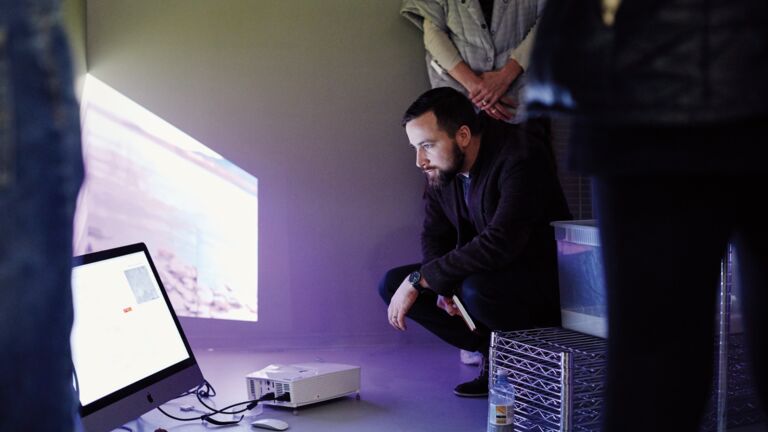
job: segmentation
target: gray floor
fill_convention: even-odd
[[[247,399],[245,375],[273,363],[286,364],[321,361],[351,364],[361,366],[362,385],[361,398],[347,397],[302,408],[294,415],[293,410],[266,406],[261,414],[251,416],[250,420],[267,417],[281,419],[290,423],[290,432],[423,432],[482,432],[486,430],[487,412],[487,399],[467,399],[454,396],[452,390],[457,383],[474,378],[479,372],[478,367],[460,364],[458,350],[444,344],[361,347],[319,350],[297,350],[273,352],[251,352],[220,350],[196,350],[196,355],[204,375],[216,389],[215,405],[221,407]],[[170,432],[223,431],[262,431],[249,426],[247,419],[238,425],[229,427],[206,426],[198,422],[183,423],[168,419],[155,410],[125,426],[134,432],[154,432],[159,426]],[[167,410],[183,416],[191,416],[195,413],[180,413],[176,407],[183,404],[199,405],[193,397],[167,403]],[[729,432],[767,432],[765,425],[754,425],[749,427],[729,429]]]
[[[264,407],[262,413],[252,419],[267,417],[282,419],[290,424],[290,431],[333,432],[355,431],[384,432],[454,431],[458,432],[485,431],[487,418],[487,399],[467,399],[454,396],[452,390],[457,383],[474,378],[479,372],[478,367],[460,364],[458,350],[443,344],[364,347],[327,350],[268,352],[205,351],[196,352],[203,374],[217,390],[216,405],[223,406],[246,399],[245,375],[273,363],[285,364],[321,361],[361,365],[362,387],[360,400],[350,397],[301,408],[296,416],[291,409]],[[223,428],[205,427],[198,422],[182,423],[167,419],[155,410],[136,421],[128,423],[126,427],[137,432],[154,432],[159,426],[169,431],[199,431],[216,429],[230,431],[256,431],[244,421],[241,425]],[[174,410],[172,402],[168,410]]]

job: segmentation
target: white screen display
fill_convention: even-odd
[[[184,342],[163,297],[144,252],[139,252],[74,267],[72,273],[72,286],[75,316],[71,340],[74,362],[80,393],[80,402],[84,406],[177,363],[189,358]]]

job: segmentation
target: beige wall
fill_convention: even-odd
[[[87,2],[87,42],[89,71],[259,178],[260,220],[260,323],[252,325],[185,320],[193,338],[227,337],[232,330],[236,341],[252,340],[255,347],[272,344],[366,343],[426,337],[415,329],[400,337],[386,325],[385,310],[375,287],[386,268],[418,260],[422,179],[414,165],[414,157],[398,120],[412,99],[428,88],[420,33],[398,14],[400,0],[92,0]]]
[[[76,80],[77,92],[79,96],[82,92],[83,80],[87,70],[86,47],[86,0],[63,0],[61,6],[63,19],[68,36],[72,54],[73,68]]]

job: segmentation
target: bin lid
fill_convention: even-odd
[[[555,227],[562,227],[567,228],[571,227],[578,228],[597,228],[597,219],[586,219],[584,220],[574,220],[554,221],[549,224]]]
[[[551,225],[555,228],[554,232],[556,241],[562,241],[584,245],[593,246],[600,246],[599,233],[596,219],[589,219],[587,220],[553,221]]]

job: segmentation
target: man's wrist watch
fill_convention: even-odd
[[[418,271],[414,271],[408,276],[408,280],[411,285],[417,290],[420,295],[422,293],[426,290],[420,284],[422,277],[421,273]]]

